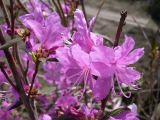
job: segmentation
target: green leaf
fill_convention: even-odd
[[[35,54],[33,52],[32,54],[32,58],[35,63],[38,61],[38,60]]]
[[[115,116],[125,111],[130,111],[130,109],[128,108],[119,108],[117,109],[116,109],[110,112],[106,112],[104,118],[103,116],[102,120],[106,120],[107,119],[111,116]]]

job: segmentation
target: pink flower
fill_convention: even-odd
[[[39,58],[45,58],[49,56],[51,54],[55,54],[56,49],[59,47],[65,46],[64,45],[64,41],[68,39],[69,35],[69,29],[62,26],[60,20],[60,19],[57,13],[55,12],[52,13],[44,19],[45,20],[39,21],[35,19],[29,18],[25,18],[21,17],[21,20],[24,25],[29,29],[31,33],[29,37],[26,38],[26,42],[28,46],[35,55]]]
[[[60,108],[64,111],[68,110],[71,106],[77,106],[78,105],[78,101],[77,98],[74,97],[70,95],[65,94],[67,95],[62,96],[58,98],[55,104],[57,107],[62,107]]]
[[[91,74],[90,65],[91,63],[89,54],[82,50],[82,49],[78,44],[74,44],[76,45],[72,45],[70,48],[64,47],[66,48],[61,48],[57,50],[57,57],[60,63],[63,67],[65,72],[65,78],[73,84],[76,85],[82,84],[80,83],[84,82],[84,88],[83,92],[84,92],[87,85],[89,85],[92,89],[92,78]]]
[[[83,114],[85,117],[95,119],[98,117],[98,113],[99,111],[95,109],[91,108],[87,107],[89,106],[83,105],[80,110]]]
[[[94,23],[95,19],[94,17],[90,22],[90,25],[88,29],[87,24],[84,16],[82,11],[78,9],[77,9],[74,14],[74,21],[75,19],[74,23],[75,21],[74,27],[76,28],[76,32],[73,35],[73,43],[79,44],[84,51],[89,53],[91,50],[93,46],[98,46],[103,45],[103,39],[100,35],[96,35],[96,34],[91,32],[90,30],[90,26],[91,28]]]
[[[47,114],[42,114],[44,115],[39,115],[41,116],[37,119],[40,120],[52,120],[51,116],[50,116]]]
[[[141,77],[140,73],[133,68],[128,66],[135,63],[143,56],[144,52],[144,48],[140,48],[133,50],[135,43],[132,37],[125,36],[125,42],[120,46],[115,47],[117,48],[110,48],[103,46],[98,47],[94,47],[92,52],[91,53],[92,64],[94,72],[98,77],[98,79],[95,83],[93,91],[94,95],[97,99],[104,99],[112,87],[114,92],[114,81],[112,80],[116,79],[117,82],[122,94],[127,97],[124,93],[121,88],[121,84],[124,84],[128,86],[131,86],[137,83],[135,82],[141,78]],[[115,79],[114,77],[115,75]]]
[[[48,62],[44,64],[43,67],[45,72],[44,75],[44,80],[48,82],[48,83],[53,85],[53,84],[57,85],[59,89],[65,89],[70,85],[70,81],[66,81],[68,80],[64,77],[64,72],[63,67],[60,63]]]

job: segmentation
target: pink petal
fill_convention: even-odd
[[[111,77],[107,77],[109,78],[98,78],[95,83],[94,86],[93,91],[93,95],[95,99],[99,101],[99,100],[103,100],[109,93],[112,87],[113,86]]]
[[[77,61],[78,65],[82,67],[89,66],[90,62],[89,54],[83,51],[79,45],[77,44],[72,46],[71,47],[71,54],[74,60],[75,59]]]
[[[122,46],[122,53],[123,55],[127,55],[134,47],[135,46],[135,42],[133,38],[126,35],[125,36],[125,41],[122,45],[121,48]]]
[[[121,59],[121,61],[119,63],[127,65],[136,63],[144,54],[144,48],[139,48],[132,51],[132,52],[128,54],[129,55]]]
[[[39,40],[42,41],[43,39],[43,37],[45,33],[43,33],[42,29],[42,25],[38,22],[34,20],[27,20],[26,23],[29,27],[34,33]]]
[[[133,83],[141,78],[141,74],[137,71],[132,68],[134,67],[126,67],[124,68],[117,68],[116,71],[116,77],[117,77],[119,82],[122,83],[127,84],[125,85],[129,85],[133,84]]]
[[[114,50],[111,48],[104,46],[100,46],[96,47],[93,47],[93,48],[90,54],[91,58],[93,62],[102,62],[106,64],[111,62],[109,61],[112,61],[114,58]]]

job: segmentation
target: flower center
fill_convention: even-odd
[[[47,58],[49,55],[49,50],[46,49],[38,48],[35,53],[35,56],[38,58]]]

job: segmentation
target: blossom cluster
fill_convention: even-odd
[[[38,114],[40,120],[46,120],[66,118],[70,120],[74,119],[79,120],[102,120],[100,119],[108,120],[138,120],[136,110],[136,106],[134,105],[122,108],[122,111],[113,115],[106,115],[105,112],[107,108],[101,110],[100,103],[112,96],[111,101],[118,96],[129,98],[131,95],[129,89],[138,90],[138,81],[141,77],[141,73],[136,70],[132,65],[136,63],[144,54],[144,48],[139,48],[135,49],[135,41],[131,36],[125,35],[123,43],[117,46],[112,46],[106,45],[103,36],[94,33],[92,29],[96,21],[96,17],[93,17],[88,23],[81,9],[76,8],[73,12],[69,3],[73,1],[67,1],[63,6],[64,15],[66,16],[72,13],[72,17],[67,20],[67,26],[63,26],[59,13],[55,11],[51,11],[47,5],[36,0],[26,3],[29,13],[21,16],[18,18],[22,25],[18,25],[14,32],[23,39],[25,46],[21,55],[24,67],[28,67],[26,76],[30,84],[35,71],[35,66],[41,64],[42,78],[49,86],[53,86],[54,91],[47,91],[51,95],[45,95],[42,93],[37,93],[40,89],[44,87],[38,75],[31,91],[29,91],[30,86],[25,83],[22,84],[27,95],[31,93],[28,92],[33,92],[33,95],[31,94],[31,98],[38,102],[37,108],[40,112]],[[1,79],[0,83],[7,82],[5,77],[1,71],[0,73]],[[19,101],[19,96],[13,96],[15,102]],[[1,112],[0,115],[9,114],[10,111],[6,113]],[[7,28],[3,28],[4,33],[7,33]],[[2,54],[0,50],[0,56],[4,56]],[[5,105],[3,106],[7,108],[9,106]]]

